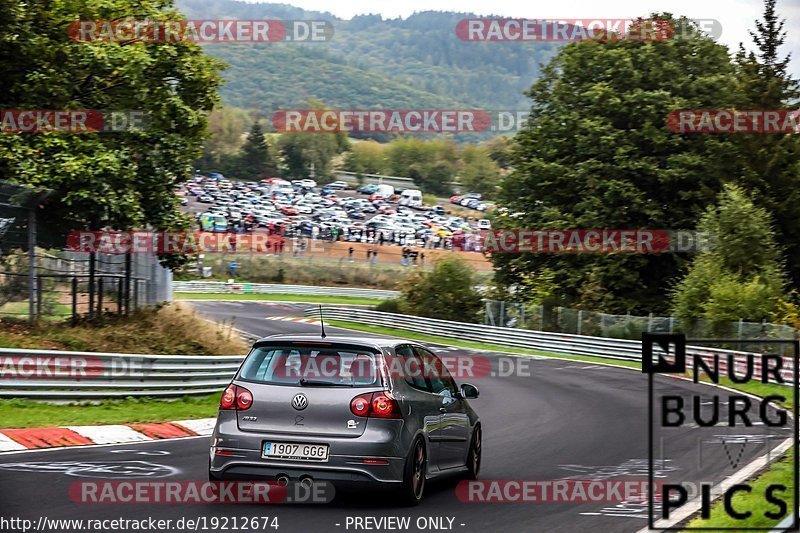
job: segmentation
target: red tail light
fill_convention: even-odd
[[[355,397],[351,402],[351,412],[357,416],[366,417],[396,419],[402,418],[398,402],[393,398],[389,392],[377,392],[373,393],[366,393]]]
[[[236,400],[236,405],[238,410],[245,410],[249,409],[253,402],[253,398],[252,393],[248,390],[241,387],[237,387]]]
[[[245,410],[249,409],[253,402],[253,398],[251,392],[244,388],[233,385],[229,385],[224,391],[220,401],[220,410]]]
[[[354,415],[363,417],[367,417],[369,413],[372,395],[372,393],[368,393],[357,396],[351,400],[351,411]]]
[[[236,389],[236,385],[230,385],[224,391],[220,401],[220,410],[228,410],[235,409]]]

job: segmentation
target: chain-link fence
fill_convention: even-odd
[[[52,319],[98,315],[110,313],[126,315],[136,308],[171,300],[171,272],[160,265],[157,257],[149,254],[119,254],[81,253],[51,247],[63,233],[63,228],[54,228],[37,221],[37,213],[48,192],[0,182],[0,318]]]
[[[766,322],[728,321],[714,321],[702,319],[687,322],[671,316],[648,316],[620,315],[543,305],[532,306],[519,303],[494,300],[485,300],[484,322],[489,325],[522,328],[526,329],[613,338],[640,339],[642,332],[683,332],[690,338],[747,339],[796,339],[798,332],[794,328],[784,325],[772,324]]]

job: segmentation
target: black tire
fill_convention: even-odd
[[[464,477],[469,480],[473,480],[477,479],[480,472],[482,457],[482,436],[481,427],[477,426],[473,432],[469,450],[467,456],[467,471]]]
[[[403,504],[410,506],[414,506],[419,505],[423,498],[426,479],[427,453],[424,441],[422,437],[417,437],[411,447],[410,453],[406,460],[403,483],[400,493],[400,499]]]

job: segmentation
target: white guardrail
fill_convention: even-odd
[[[6,397],[68,400],[143,396],[170,397],[220,392],[230,381],[245,356],[213,356],[153,355],[14,349],[3,348],[0,352],[0,397]]]
[[[240,294],[254,294],[321,295],[364,298],[380,300],[392,299],[398,297],[400,293],[396,291],[343,287],[327,287],[277,284],[243,283],[232,283],[208,281],[173,281],[173,292],[178,293],[207,294],[219,293]]]
[[[229,382],[243,360],[243,356],[211,356],[153,355],[57,351],[2,348],[0,352],[0,397],[72,400],[136,396],[174,397],[220,392]],[[616,360],[641,361],[641,341],[583,336],[490,326],[379,312],[360,308],[323,306],[323,317],[327,320],[342,320],[405,330],[448,338],[486,343],[510,348],[524,348],[553,354],[591,356]],[[746,352],[725,350],[706,347],[689,346],[686,353],[701,355],[707,362],[718,356],[720,371],[726,371],[728,356],[734,361],[738,376],[742,374]],[[793,360],[785,356],[782,374],[788,383],[792,380]],[[756,376],[760,376],[760,357],[754,363]],[[305,314],[316,317],[319,311],[312,307]],[[255,340],[255,335],[243,334],[249,340]]]
[[[387,313],[363,309],[328,306],[322,306],[323,317],[328,320],[344,320],[369,325],[400,329],[448,338],[466,340],[515,348],[522,348],[555,354],[599,357],[615,360],[641,361],[641,341],[612,338],[584,336],[441,320],[416,316]],[[701,355],[706,362],[712,362],[715,356],[719,358],[719,368],[721,372],[727,372],[728,355],[733,359],[738,376],[745,371],[747,352],[696,346],[687,346],[687,355]],[[781,375],[787,383],[793,382],[794,360],[784,356]],[[753,362],[755,375],[760,377],[761,357],[756,357]],[[304,312],[308,316],[318,316],[319,309],[309,309]]]

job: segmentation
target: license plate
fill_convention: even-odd
[[[273,442],[265,442],[263,448],[262,457],[274,459],[286,459],[325,462],[328,460],[329,445],[325,444],[309,444],[295,443]]]

